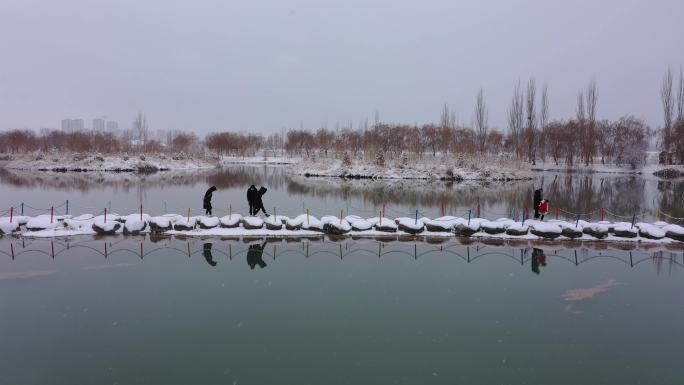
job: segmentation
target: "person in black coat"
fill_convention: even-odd
[[[258,191],[254,185],[252,185],[248,188],[247,193],[247,198],[249,206],[249,214],[250,216],[255,215],[256,211],[256,207],[257,203],[256,203],[258,195]]]
[[[205,215],[212,215],[212,206],[211,201],[212,197],[212,193],[218,189],[214,185],[207,190],[203,199],[203,208],[206,210]]]
[[[534,217],[535,219],[539,219],[540,215],[539,211],[539,207],[542,200],[543,189],[541,188],[540,188],[534,191],[534,203],[533,201],[534,209]]]
[[[263,204],[262,197],[266,193],[267,189],[262,186],[258,191],[254,185],[251,185],[247,192],[247,197],[250,209],[249,210],[250,215],[257,215],[259,211],[263,211],[266,216],[268,216]]]

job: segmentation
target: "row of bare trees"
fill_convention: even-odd
[[[663,127],[661,131],[661,148],[665,154],[666,163],[673,163],[676,159],[680,163],[684,164],[684,72],[680,67],[679,80],[675,91],[673,94],[673,83],[674,79],[671,68],[668,68],[663,78],[660,94],[663,111]]]
[[[52,151],[63,152],[95,152],[105,154],[111,154],[125,152],[151,152],[180,151],[189,152],[197,148],[199,141],[195,135],[182,133],[175,136],[170,146],[164,146],[154,140],[148,140],[142,145],[133,145],[129,141],[118,138],[111,133],[90,131],[67,133],[60,130],[44,130],[39,133],[29,130],[13,130],[0,133],[0,153],[11,154],[29,153],[37,151],[48,152]]]

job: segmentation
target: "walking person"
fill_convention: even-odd
[[[266,188],[262,186],[257,192],[256,195],[255,206],[255,210],[253,215],[258,215],[259,211],[263,211],[264,215],[268,217],[270,215],[266,212],[262,199],[263,195],[265,194],[267,190]]]
[[[543,199],[540,203],[539,207],[538,208],[539,215],[539,219],[543,221],[545,217],[548,213],[549,212],[549,208],[548,203],[550,202],[546,199]]]
[[[534,191],[534,200],[533,204],[534,210],[534,219],[539,219],[539,205],[541,204],[542,198],[543,190],[544,189],[540,188]]]
[[[211,186],[206,192],[203,199],[203,208],[206,210],[205,215],[212,215],[212,206],[211,201],[212,197],[212,193],[218,189],[214,186]]]
[[[249,206],[249,215],[251,216],[256,215],[256,207],[257,203],[258,191],[254,185],[252,185],[248,188],[247,193],[247,198]]]

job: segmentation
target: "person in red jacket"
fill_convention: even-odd
[[[538,212],[539,210],[540,218],[538,219],[543,220],[545,216],[546,215],[547,215],[549,211],[549,207],[548,205],[549,201],[545,199],[543,199],[540,204],[539,207]]]

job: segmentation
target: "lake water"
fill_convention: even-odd
[[[678,355],[684,343],[684,254],[678,246],[630,245],[631,251],[606,243],[517,242],[510,244],[493,244],[458,238],[442,239],[441,243],[364,240],[244,240],[131,237],[40,239],[0,236],[0,385],[33,384],[480,384],[680,384],[684,374]],[[682,217],[682,182],[663,182],[638,176],[613,176],[546,174],[534,181],[509,184],[464,185],[415,181],[384,183],[292,178],[282,168],[244,166],[188,173],[164,173],[152,175],[28,174],[0,170],[0,202],[4,207],[24,202],[27,215],[69,201],[71,213],[95,212],[109,205],[118,212],[135,211],[141,202],[148,212],[199,210],[204,189],[213,184],[220,189],[214,196],[215,211],[245,211],[245,190],[250,184],[267,185],[266,206],[277,206],[279,213],[297,214],[308,208],[315,214],[335,214],[341,209],[368,216],[385,208],[388,215],[462,213],[479,205],[483,217],[499,217],[528,204],[533,187],[543,184],[548,196],[573,210],[595,211],[602,207],[623,217],[638,212],[653,216],[656,207]]]
[[[338,215],[341,211],[367,217],[377,216],[383,208],[387,217],[415,216],[417,209],[419,216],[437,217],[443,215],[477,216],[492,219],[503,217],[520,217],[524,210],[532,211],[532,191],[543,185],[546,198],[550,199],[551,216],[575,220],[579,213],[584,220],[631,220],[636,213],[636,220],[654,221],[657,206],[662,213],[679,218],[684,217],[684,180],[663,181],[651,176],[628,175],[540,173],[536,180],[520,182],[463,183],[429,182],[417,180],[386,182],[363,180],[343,181],[338,178],[320,179],[289,176],[284,167],[264,166],[235,166],[226,168],[184,172],[165,172],[149,175],[98,173],[32,173],[11,171],[0,168],[0,212],[7,211],[13,204],[20,213],[23,201],[25,214],[49,213],[51,206],[58,213],[65,213],[68,199],[70,214],[96,213],[105,209],[122,214],[139,211],[141,203],[146,212],[157,214],[172,212],[186,214],[189,207],[195,215],[202,212],[202,198],[209,185],[217,186],[213,201],[215,215],[225,215],[232,205],[232,211],[247,214],[246,190],[252,184],[269,188],[263,202],[269,212],[275,207],[279,214],[298,215],[309,209],[312,215]]]
[[[556,245],[519,246],[464,245],[453,239],[440,244],[364,240],[284,242],[161,239],[154,242],[143,236],[107,240],[79,237],[69,240],[37,240],[3,237],[0,246],[0,384],[422,384],[679,384],[684,374],[679,356],[684,339],[682,295],[684,288],[684,256],[681,252],[603,249],[566,249]]]

